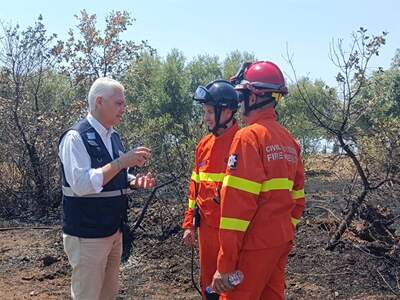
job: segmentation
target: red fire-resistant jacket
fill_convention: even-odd
[[[248,126],[238,131],[231,145],[228,165],[221,192],[220,248],[217,265],[218,271],[222,273],[235,271],[240,249],[250,250],[261,249],[279,246],[290,241],[294,238],[294,228],[302,214],[304,209],[304,172],[303,165],[300,155],[300,147],[288,131],[276,121],[276,113],[272,107],[259,112],[248,120]]]
[[[184,229],[193,228],[193,211],[196,204],[200,210],[200,222],[204,222],[211,227],[218,228],[220,221],[220,191],[222,184],[228,159],[229,148],[235,134],[239,129],[236,122],[220,136],[216,136],[212,134],[206,135],[198,144],[195,153],[195,159],[194,166],[189,187],[189,191],[188,208],[185,213],[184,221],[182,226]]]

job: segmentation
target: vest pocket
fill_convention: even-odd
[[[85,199],[82,204],[81,209],[81,218],[80,222],[82,227],[87,228],[96,228],[103,229],[116,227],[120,224],[124,201],[119,197],[111,197],[109,198],[99,198]]]

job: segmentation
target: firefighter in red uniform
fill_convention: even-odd
[[[202,138],[196,147],[194,166],[189,187],[189,197],[188,206],[182,227],[185,229],[183,238],[185,245],[196,246],[195,227],[193,223],[194,215],[197,211],[200,218],[198,230],[200,259],[200,284],[203,295],[205,288],[211,284],[213,276],[216,270],[216,264],[219,247],[220,197],[220,192],[228,159],[228,151],[234,136],[238,129],[238,125],[233,117],[238,107],[238,94],[230,82],[223,80],[216,80],[203,87],[199,85],[192,99],[202,104],[203,114],[203,119],[211,133]]]
[[[246,127],[240,130],[235,136],[229,151],[229,160],[221,191],[220,248],[212,286],[215,291],[221,294],[221,299],[255,300],[260,299],[284,299],[285,275],[285,268],[294,237],[294,229],[304,211],[304,172],[299,145],[287,130],[276,121],[275,106],[287,92],[283,75],[276,65],[266,60],[243,65],[234,79],[239,96],[240,111],[244,116]],[[243,282],[233,289],[229,284],[228,275],[235,270],[241,270],[245,276]]]

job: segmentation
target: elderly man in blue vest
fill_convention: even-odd
[[[78,122],[61,136],[59,146],[59,156],[62,164],[63,180],[63,236],[64,248],[72,268],[71,291],[72,298],[82,300],[115,299],[118,292],[118,279],[119,267],[122,251],[122,239],[121,228],[126,219],[127,207],[127,195],[130,189],[143,188],[152,188],[155,184],[155,180],[152,174],[133,176],[127,173],[127,169],[134,166],[142,167],[149,158],[151,153],[147,147],[139,147],[126,152],[119,136],[112,128],[120,122],[125,109],[124,87],[118,82],[109,78],[99,78],[92,84],[88,96],[89,112],[87,116]]]

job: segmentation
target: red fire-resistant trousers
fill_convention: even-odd
[[[203,299],[205,299],[204,292],[205,288],[212,283],[213,276],[216,271],[217,258],[219,249],[219,229],[211,227],[204,222],[200,222],[200,226],[198,231],[199,235],[199,241],[200,263],[200,282],[201,290],[203,295]]]
[[[292,242],[288,242],[278,247],[256,250],[243,250],[240,254],[238,267],[237,269],[242,271],[244,275],[244,281],[233,290],[225,295],[221,295],[220,299],[229,300],[256,300],[260,299],[265,300],[284,300],[285,278],[285,268],[287,263],[288,255],[292,247]]]

